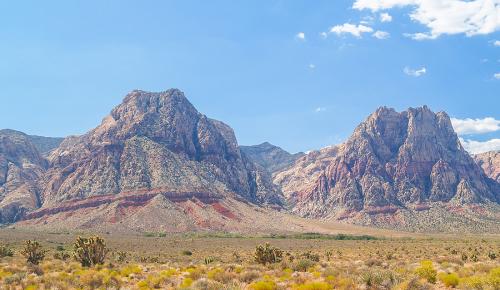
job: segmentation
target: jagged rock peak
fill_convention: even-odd
[[[311,176],[294,175],[302,179],[301,184],[315,184],[298,192],[291,188],[284,190],[285,196],[297,197],[295,211],[304,215],[325,216],[332,214],[342,215],[341,208],[348,212],[368,211],[372,208],[403,207],[410,205],[431,202],[443,202],[476,203],[489,201],[494,202],[498,201],[498,192],[490,183],[482,171],[462,147],[447,114],[443,112],[435,113],[426,106],[399,112],[387,107],[379,108],[360,124],[335,157],[325,162],[318,159],[317,168],[325,168]],[[291,180],[297,177],[286,177]],[[329,165],[324,167],[321,163]]]

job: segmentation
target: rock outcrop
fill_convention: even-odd
[[[240,150],[249,158],[255,163],[259,165],[270,173],[273,174],[273,173],[281,171],[295,163],[295,161],[305,154],[301,152],[293,154],[290,153],[277,146],[271,144],[267,142],[258,145],[248,146],[240,146]]]
[[[312,164],[307,163],[308,156],[303,157],[291,168],[276,175],[275,182],[282,185],[283,192],[294,204],[293,211],[303,216],[314,217],[333,217],[339,219],[349,219],[360,213],[367,215],[386,214],[392,215],[399,210],[423,209],[434,203],[440,203],[456,205],[490,203],[497,205],[500,193],[497,186],[490,181],[471,157],[462,147],[446,113],[440,112],[436,114],[425,106],[420,108],[412,108],[400,113],[385,107],[380,108],[357,127],[351,137],[331,154],[323,156],[312,160]],[[286,186],[292,180],[296,186]]]
[[[476,162],[484,171],[487,176],[496,181],[500,183],[500,151],[491,151],[483,153],[474,155],[474,158]]]

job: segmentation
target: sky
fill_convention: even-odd
[[[28,1],[0,1],[0,128],[9,128],[43,136],[64,136],[82,134],[94,127],[132,90],[162,91],[172,88],[180,88],[200,112],[229,124],[234,129],[240,144],[251,145],[268,141],[291,152],[306,151],[340,143],[350,136],[355,127],[380,106],[392,107],[399,111],[426,104],[434,111],[446,111],[451,117],[455,128],[467,150],[474,153],[500,148],[500,0],[463,1],[459,0],[298,0],[128,1],[124,0],[52,1]]]

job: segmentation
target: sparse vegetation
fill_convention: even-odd
[[[109,237],[105,240],[113,250],[113,255],[105,255],[102,264],[83,265],[80,261],[68,256],[72,237],[51,235],[48,239],[41,236],[36,251],[47,249],[48,253],[37,265],[25,263],[26,259],[22,254],[23,244],[12,240],[0,239],[1,244],[8,244],[14,255],[0,260],[0,288],[13,289],[276,289],[313,289],[444,289],[448,288],[465,289],[500,289],[500,264],[497,258],[491,259],[491,253],[498,253],[500,241],[496,240],[386,239],[374,240],[282,239],[210,237],[198,238],[184,235],[170,236],[160,239],[154,239],[143,237]],[[460,256],[465,252],[468,258],[465,264]],[[192,255],[182,254],[187,247]],[[470,259],[473,254],[477,257],[477,262]]]

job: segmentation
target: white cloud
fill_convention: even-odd
[[[403,70],[405,74],[410,75],[408,76],[419,77],[423,75],[426,74],[427,71],[425,67],[423,67],[419,69],[412,69],[408,67],[405,67]]]
[[[328,35],[326,32],[322,32],[321,31],[320,36],[322,39],[326,39]]]
[[[297,33],[295,37],[300,40],[305,40],[305,34],[304,32],[300,32],[298,33]]]
[[[381,13],[380,16],[380,21],[383,22],[391,22],[392,20],[392,16],[388,13]]]
[[[316,113],[325,112],[327,110],[326,107],[317,107],[315,110]]]
[[[487,117],[482,119],[473,119],[469,118],[463,119],[451,118],[452,126],[453,124],[454,129],[458,135],[477,134],[488,133],[493,132],[500,131],[500,120],[497,120],[491,117]]]
[[[356,25],[348,23],[343,24],[334,26],[330,29],[330,33],[334,33],[338,35],[349,34],[350,34],[360,39],[363,33],[368,33],[373,32],[373,28],[360,24]]]
[[[500,139],[492,139],[484,142],[472,140],[467,140],[460,138],[460,141],[465,150],[472,154],[477,154],[486,152],[491,151],[495,151],[500,150]]]
[[[316,67],[317,66],[313,64],[309,64],[308,67],[311,69],[315,69]]]
[[[400,7],[410,6],[412,9],[409,15],[412,20],[426,26],[429,30],[426,32],[421,32],[412,34],[412,38],[418,40],[435,39],[442,35],[464,34],[468,36],[489,34],[500,30],[500,0],[472,0],[474,1],[455,0],[356,0],[352,8],[360,10],[367,9],[373,12]]]
[[[382,31],[376,31],[372,36],[378,39],[385,39],[389,38],[390,34],[388,32]]]
[[[500,80],[500,73],[495,73],[494,76],[494,78]]]
[[[494,46],[499,47],[500,47],[500,40],[497,40],[493,42]]]

